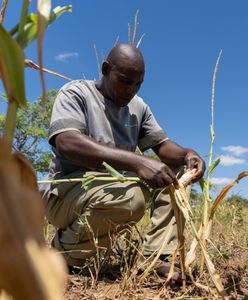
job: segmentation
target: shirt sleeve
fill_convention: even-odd
[[[149,107],[147,106],[146,106],[142,121],[141,128],[139,136],[139,140],[138,145],[141,151],[144,151],[157,145],[163,142],[164,141],[168,140],[168,137],[166,133],[158,124]]]
[[[59,133],[70,130],[74,130],[78,131],[82,133],[87,133],[87,112],[85,100],[82,92],[80,88],[76,86],[71,86],[64,88],[60,90],[57,96],[53,107],[50,125],[49,132],[49,143],[54,147],[54,137]]]

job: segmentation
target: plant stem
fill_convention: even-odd
[[[5,14],[6,9],[8,4],[8,0],[3,0],[1,9],[0,14],[0,24],[2,24],[4,20]]]
[[[203,229],[202,238],[201,236],[203,246],[206,247],[206,242],[205,233],[208,223],[208,216],[210,197],[209,191],[210,189],[210,174],[209,172],[211,168],[213,155],[213,148],[215,139],[214,122],[214,107],[215,91],[216,75],[218,68],[219,62],[222,54],[222,50],[221,50],[218,56],[215,67],[212,82],[212,86],[211,107],[211,127],[210,131],[211,135],[210,150],[209,154],[208,171],[207,177],[204,186],[204,198],[203,219]],[[201,257],[200,270],[200,274],[203,274],[203,272],[205,261],[205,259],[203,253]]]
[[[23,30],[26,23],[27,13],[28,15],[28,9],[30,4],[30,0],[24,0],[23,3],[21,15],[19,24],[18,29],[18,34],[21,34]]]
[[[73,178],[67,179],[49,180],[42,180],[38,181],[38,184],[46,183],[50,183],[57,184],[64,183],[77,182],[81,182],[86,179],[87,179],[87,177],[84,177],[80,178]],[[94,180],[103,181],[120,181],[120,180],[114,177],[95,177]],[[140,178],[136,177],[123,177],[126,179],[122,181],[127,181],[142,182]]]
[[[12,145],[14,137],[14,133],[16,125],[17,104],[15,101],[14,101],[10,101],[8,104],[6,119],[3,132],[3,141],[6,145],[9,152],[13,151],[12,150]]]

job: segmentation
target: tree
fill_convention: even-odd
[[[49,164],[51,157],[51,152],[46,143],[48,136],[48,130],[49,126],[52,107],[56,96],[57,92],[56,90],[49,90],[46,95],[46,100],[43,105],[41,102],[41,98],[39,98],[32,103],[29,103],[27,107],[21,108],[18,110],[17,117],[17,121],[15,134],[13,146],[14,150],[19,151],[26,155],[29,160],[32,164],[37,173],[43,174],[47,172]],[[4,114],[0,114],[0,131],[2,131],[4,126],[5,118]]]

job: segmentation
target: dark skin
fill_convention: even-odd
[[[102,162],[105,161],[113,167],[120,170],[133,171],[152,188],[162,188],[172,183],[177,187],[178,182],[171,168],[175,168],[184,164],[189,169],[194,169],[196,170],[192,183],[198,180],[203,176],[205,169],[205,163],[197,153],[191,149],[184,148],[172,141],[168,140],[158,145],[153,148],[154,152],[159,156],[160,160],[138,155],[132,152],[106,146],[99,143],[87,136],[76,131],[66,131],[59,134],[55,137],[55,145],[60,154],[77,165],[90,168],[102,169]],[[110,52],[107,59],[102,66],[102,79],[95,83],[97,89],[104,97],[109,99],[114,102],[117,106],[122,107],[127,105],[138,91],[144,79],[145,69],[143,58],[138,49],[130,45],[117,45]]]

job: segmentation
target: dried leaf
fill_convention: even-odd
[[[214,282],[215,286],[217,289],[220,295],[224,298],[228,297],[227,296],[227,294],[222,284],[220,277],[215,268],[214,265],[211,260],[209,255],[207,251],[201,242],[200,243],[200,247],[201,245],[202,252],[204,256],[206,264],[207,267],[212,280]]]
[[[151,270],[155,267],[156,267],[157,262],[160,256],[161,255],[164,248],[168,243],[172,233],[173,228],[171,226],[167,233],[163,242],[163,243],[157,253],[155,257],[151,263],[149,263],[149,265],[145,270],[142,275],[139,282],[141,283],[148,275]],[[146,263],[146,261],[144,264],[140,266],[140,269],[142,269]]]
[[[44,23],[41,29],[42,33],[44,33],[46,25],[49,19],[51,10],[51,0],[38,0],[38,17],[40,17],[40,16],[44,18]]]
[[[26,299],[57,300],[62,299],[63,288],[65,277],[65,267],[61,257],[48,249],[44,240],[43,231],[44,212],[41,198],[39,192],[27,187],[33,185],[34,174],[26,160],[22,155],[13,156],[6,149],[6,147],[0,139],[0,242],[1,246],[0,251],[0,290],[4,289],[16,299]],[[23,170],[24,172],[26,184],[24,186],[21,176]],[[31,183],[28,182],[31,177]]]
[[[42,87],[42,98],[44,101],[46,92],[45,86],[45,82],[44,75],[42,68],[43,68],[42,49],[42,43],[46,27],[47,27],[51,9],[51,0],[38,0],[38,32],[37,36],[38,52],[38,57],[40,68],[40,76]]]
[[[132,39],[132,45],[134,45],[136,37],[138,26],[138,18],[139,10],[137,10],[135,15],[134,22],[134,27]]]
[[[24,154],[20,152],[17,152],[13,154],[13,158],[14,158],[18,166],[19,174],[19,179],[22,185],[31,189],[31,190],[38,191],[38,188],[36,175],[34,170],[31,164],[28,159],[24,156]]]
[[[4,20],[5,14],[6,9],[8,4],[8,0],[3,0],[2,3],[2,5],[0,13],[0,24],[2,24]]]
[[[191,207],[190,207],[188,198],[189,198],[188,194],[184,188],[191,182],[193,177],[195,173],[195,168],[184,173],[179,180],[179,189],[176,189],[172,183],[169,187],[170,196],[172,201],[171,201],[177,225],[177,230],[179,243],[178,247],[180,255],[181,268],[182,274],[182,287],[184,291],[186,288],[186,278],[185,257],[185,240],[183,230],[184,226],[183,217],[188,221],[190,220],[190,215],[192,215]]]
[[[136,48],[139,48],[140,45],[145,35],[145,34],[144,32],[137,43]]]
[[[230,189],[235,185],[242,179],[248,176],[248,172],[247,171],[239,174],[237,178],[230,184],[226,186],[222,189],[220,193],[216,198],[211,208],[210,215],[210,219],[212,219],[215,212],[217,208],[220,203],[224,198]]]
[[[185,263],[186,269],[189,269],[190,266],[192,266],[195,260],[196,256],[196,248],[198,244],[198,239],[195,237],[192,242],[190,248],[190,249],[187,254],[186,257]],[[200,237],[202,234],[203,228],[202,223],[198,232],[198,233],[197,237],[198,236]]]

